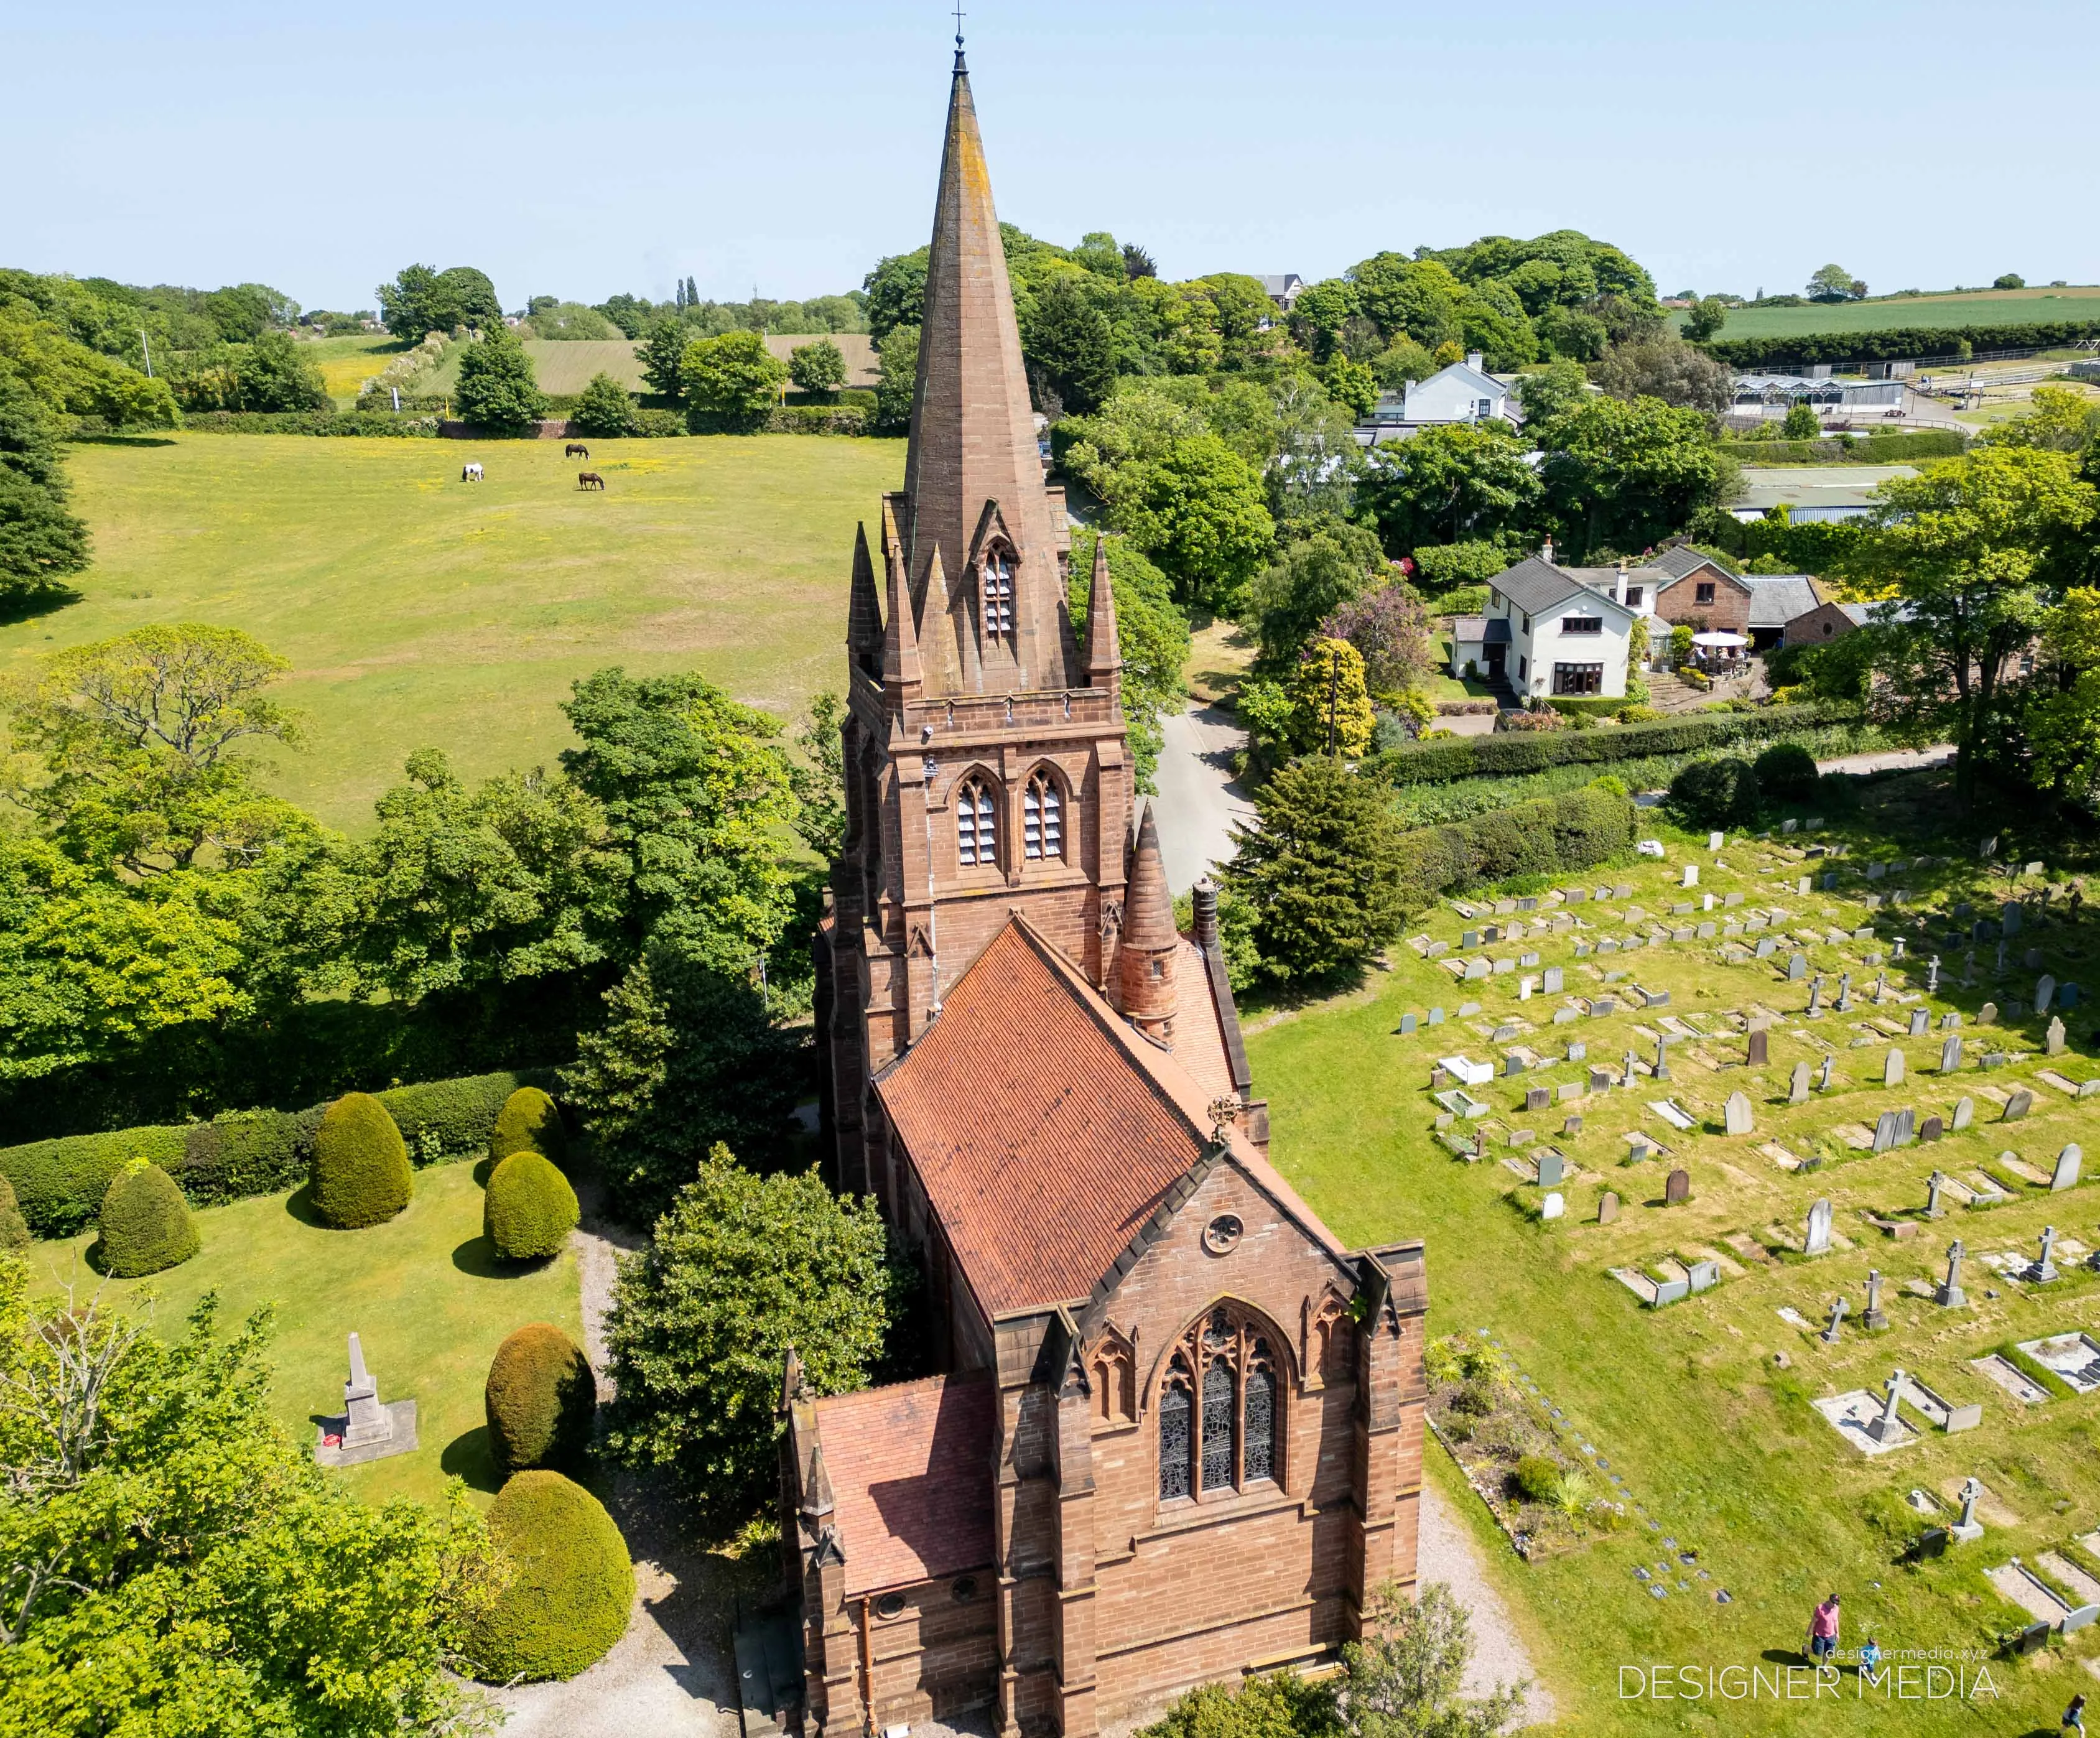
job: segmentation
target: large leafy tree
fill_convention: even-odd
[[[929,250],[923,246],[909,254],[884,258],[864,279],[867,329],[879,347],[892,331],[899,327],[919,328],[922,324]]]
[[[692,413],[701,417],[746,422],[777,404],[781,389],[788,378],[788,368],[770,353],[759,333],[739,331],[692,341],[684,351],[680,374],[682,395]]]
[[[1111,503],[1113,522],[1172,580],[1179,599],[1228,609],[1260,564],[1273,541],[1274,525],[1256,472],[1219,436],[1205,432],[1175,442],[1155,460],[1137,463],[1118,481],[1117,498]]]
[[[798,390],[805,392],[834,395],[845,385],[847,370],[843,354],[837,345],[827,337],[797,346],[792,351],[788,364],[789,376]]]
[[[1123,704],[1139,789],[1152,792],[1162,739],[1161,719],[1168,711],[1180,711],[1188,693],[1183,675],[1191,639],[1188,615],[1176,602],[1167,576],[1124,538],[1109,540],[1110,580],[1123,668],[1120,677]],[[1068,595],[1075,630],[1083,643],[1088,630],[1096,530],[1074,526]]]
[[[0,302],[0,365],[15,374],[48,408],[73,416],[100,417],[116,428],[172,426],[178,420],[177,404],[166,381],[152,377],[79,342],[58,323],[18,306]]]
[[[1525,1684],[1499,1684],[1485,1696],[1473,1700],[1464,1694],[1464,1677],[1474,1648],[1468,1613],[1444,1583],[1431,1583],[1412,1595],[1390,1583],[1377,1590],[1370,1634],[1343,1648],[1344,1678],[1334,1701],[1348,1738],[1499,1738],[1524,1706]]]
[[[640,1255],[622,1264],[609,1322],[610,1374],[617,1387],[606,1440],[628,1464],[662,1470],[676,1484],[703,1528],[726,1534],[758,1513],[778,1488],[778,1408],[786,1355],[794,1349],[810,1389],[818,1396],[861,1388],[880,1356],[903,1279],[886,1257],[887,1233],[874,1201],[836,1198],[814,1172],[761,1178],[738,1166],[727,1148],[717,1145],[700,1161]]]
[[[502,325],[502,311],[492,285],[487,275],[473,267],[457,267],[440,271],[427,265],[412,264],[376,291],[383,323],[394,335],[414,342],[432,330],[448,333],[462,325],[487,332]]]
[[[1662,335],[1650,342],[1614,346],[1591,371],[1591,377],[1605,392],[1630,402],[1645,395],[1675,407],[1692,408],[1717,416],[1727,410],[1733,399],[1733,378],[1728,368],[1718,360],[1675,336]]]
[[[2091,807],[2100,795],[2100,589],[2073,588],[2045,619],[2038,669],[2024,708],[2024,729],[2037,784]]]
[[[878,379],[876,389],[876,421],[877,427],[889,432],[902,432],[909,428],[915,395],[921,328],[914,324],[892,327],[880,342]]]
[[[1542,469],[1546,513],[1554,525],[1556,543],[1575,560],[1609,549],[1639,553],[1687,527],[1698,509],[1721,503],[1736,482],[1735,465],[1714,445],[1707,420],[1699,411],[1674,408],[1649,396],[1626,401],[1605,395],[1590,399],[1548,421],[1537,433],[1546,455]]]
[[[1392,252],[1383,252],[1357,264],[1347,275],[1355,287],[1361,311],[1374,322],[1388,342],[1403,336],[1430,350],[1459,337],[1465,286],[1447,266],[1434,260],[1415,260]]]
[[[1525,443],[1514,430],[1496,422],[1445,425],[1424,429],[1406,442],[1385,443],[1373,449],[1369,474],[1359,487],[1359,496],[1373,514],[1387,549],[1396,554],[1410,553],[1416,546],[1493,539],[1529,526],[1542,495],[1539,474]]]
[[[462,353],[454,399],[460,415],[469,423],[494,431],[520,433],[547,412],[549,402],[537,386],[531,359],[515,335],[499,322],[488,327],[479,341],[468,345]]]
[[[240,408],[247,411],[278,412],[329,408],[332,402],[319,368],[289,333],[267,331],[243,348],[235,361],[234,370]]]
[[[1883,630],[1876,706],[1890,730],[1903,739],[1956,744],[1956,798],[1965,808],[1974,801],[2009,662],[2044,626],[2050,601],[2045,581],[2048,552],[2058,541],[2093,521],[2100,495],[2079,475],[2071,455],[2039,448],[1988,446],[1881,487],[1875,528],[1854,555],[1854,576],[1876,584],[1886,594],[1874,618]]]
[[[648,325],[637,353],[643,377],[654,393],[677,402],[682,399],[683,389],[682,373],[685,350],[690,336],[677,320],[667,315],[657,318]]]
[[[223,1338],[208,1299],[170,1345],[95,1299],[30,1305],[24,1265],[0,1257],[0,1734],[86,1738],[110,1733],[325,1732],[344,1738],[469,1733],[492,1728],[493,1712],[445,1671],[465,1625],[493,1585],[482,1524],[457,1492],[440,1515],[403,1499],[369,1505],[319,1467],[270,1415],[264,1317]]]
[[[1324,619],[1383,580],[1386,562],[1374,536],[1361,527],[1338,522],[1287,544],[1250,588],[1248,610],[1255,622],[1264,670],[1273,673],[1292,666]]]
[[[29,596],[52,589],[89,564],[89,538],[86,526],[67,506],[67,481],[59,457],[56,425],[51,410],[28,385],[3,365],[0,365],[0,598]]]

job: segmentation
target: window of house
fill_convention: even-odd
[[[1520,655],[1519,673],[1520,681],[1528,678],[1528,659],[1524,656]]]
[[[1532,631],[1532,624],[1531,619],[1527,613],[1522,615],[1522,624],[1523,631],[1528,634]]]
[[[1716,582],[1705,581],[1695,583],[1695,604],[1710,605],[1716,602]]]
[[[1253,1484],[1281,1481],[1278,1362],[1264,1326],[1235,1307],[1220,1304],[1185,1337],[1171,1354],[1159,1399],[1159,1494],[1162,1502],[1244,1489]]]
[[[1063,815],[1061,789],[1055,778],[1045,770],[1031,776],[1024,795],[1024,849],[1027,859],[1061,859],[1064,854]]]
[[[1013,564],[1011,554],[1002,548],[995,548],[986,557],[982,571],[982,618],[985,632],[989,634],[1007,634],[1013,632]]]
[[[1560,624],[1561,632],[1564,634],[1600,634],[1603,628],[1602,618],[1583,616],[1568,616],[1562,619]]]
[[[956,801],[959,861],[963,867],[991,867],[997,861],[996,818],[993,794],[984,781],[974,777],[966,779],[959,788]]]
[[[1602,664],[1557,663],[1554,665],[1552,692],[1557,695],[1598,695],[1601,692],[1604,667]]]
[[[1627,607],[1636,610],[1643,607],[1644,598],[1644,588],[1639,586],[1629,586],[1626,588],[1625,602]]]
[[[1827,620],[1822,624],[1821,629],[1822,634],[1825,637],[1832,637],[1833,631],[1833,624]]]

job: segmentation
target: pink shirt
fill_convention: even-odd
[[[1817,1638],[1833,1638],[1838,1634],[1840,1610],[1835,1603],[1827,1603],[1816,1608],[1812,1619],[1811,1634]]]

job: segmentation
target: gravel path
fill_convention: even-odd
[[[1532,1679],[1519,1725],[1546,1724],[1554,1720],[1555,1711],[1551,1695],[1536,1682],[1538,1674],[1502,1599],[1489,1581],[1480,1551],[1436,1485],[1425,1479],[1421,1489],[1418,1555],[1419,1581],[1445,1582],[1471,1617],[1475,1650],[1463,1680],[1465,1692],[1474,1697],[1486,1694],[1498,1684]]]

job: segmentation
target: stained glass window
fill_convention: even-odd
[[[1205,1373],[1202,1392],[1202,1489],[1206,1491],[1231,1488],[1233,1484],[1233,1436],[1236,1382],[1233,1370],[1225,1362],[1214,1362]]]
[[[974,779],[965,781],[959,789],[956,803],[959,860],[963,867],[991,866],[996,863],[996,830],[995,813],[991,792],[982,781]]]
[[[1247,1482],[1274,1478],[1275,1377],[1271,1369],[1257,1367],[1249,1370],[1246,1387],[1243,1445],[1243,1480]]]
[[[1055,859],[1063,856],[1061,794],[1055,780],[1046,772],[1039,772],[1030,779],[1024,796],[1024,842],[1026,856],[1030,859]]]
[[[1191,1396],[1188,1388],[1177,1381],[1170,1383],[1162,1392],[1159,1409],[1160,1451],[1160,1497],[1164,1501],[1191,1496]]]

